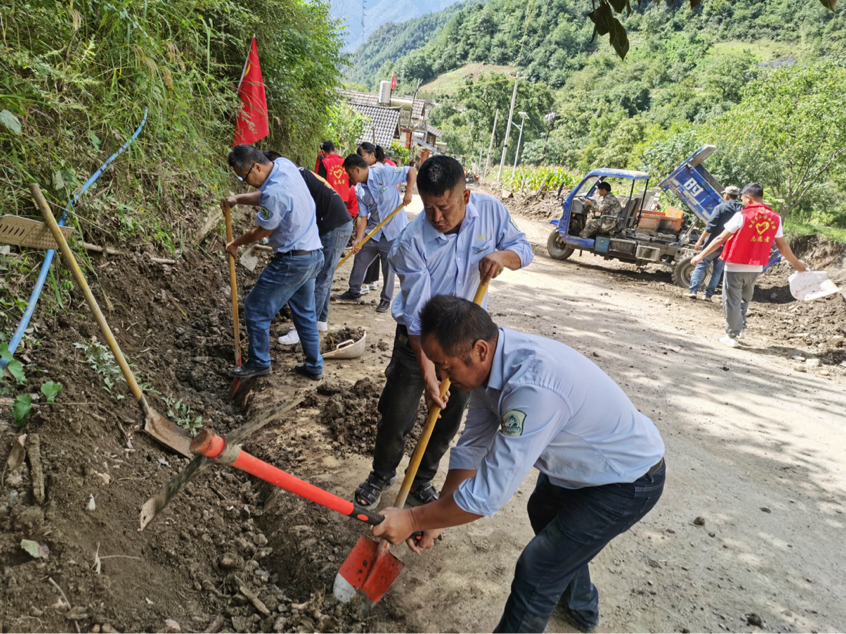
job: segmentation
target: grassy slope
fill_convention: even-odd
[[[488,73],[495,72],[510,75],[516,71],[516,67],[505,65],[495,65],[479,63],[469,63],[460,68],[441,75],[435,80],[422,86],[419,93],[421,97],[434,97],[438,95],[449,94],[454,92],[464,84],[464,80],[469,77],[476,79],[483,73]]]

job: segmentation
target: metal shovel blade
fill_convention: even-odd
[[[177,426],[150,407],[148,405],[145,409],[145,424],[144,431],[160,443],[185,456],[190,458],[194,457],[190,450],[191,437],[188,431]]]
[[[372,602],[378,602],[401,572],[405,564],[398,559],[382,544],[362,535],[346,559],[339,571],[334,584],[334,596],[343,603],[348,603],[355,594],[355,589],[361,589]]]

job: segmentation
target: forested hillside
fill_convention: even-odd
[[[733,182],[756,177],[769,182],[771,191],[791,209],[825,224],[846,223],[846,208],[842,203],[843,155],[829,140],[844,137],[843,101],[835,96],[846,91],[842,68],[846,53],[846,21],[841,10],[833,13],[816,0],[706,0],[693,10],[686,0],[672,3],[645,3],[624,21],[632,48],[622,62],[604,37],[592,39],[593,24],[586,16],[590,4],[579,0],[552,0],[526,3],[513,0],[491,0],[461,8],[425,46],[382,64],[378,78],[396,69],[400,92],[411,89],[419,77],[428,83],[447,71],[454,75],[481,63],[516,66],[521,76],[516,110],[529,113],[521,152],[523,162],[560,164],[579,172],[599,165],[664,170],[700,142],[716,143],[721,149],[712,161],[717,175]],[[513,75],[489,74],[469,79],[451,95],[438,97],[443,107],[435,111],[432,122],[445,131],[451,150],[470,158],[487,149],[496,110],[500,110],[494,145],[502,147]],[[760,130],[790,127],[793,135],[787,144],[773,136],[743,134],[744,125]],[[792,153],[815,140],[819,151],[799,157]],[[802,196],[777,185],[790,180],[796,188],[802,180]],[[366,59],[378,44],[370,41],[356,56]],[[790,171],[797,165],[819,177],[812,180]],[[556,115],[553,129],[548,129],[543,116],[553,110]],[[397,50],[414,44],[410,41],[392,41],[391,48]],[[771,103],[762,103],[756,94],[774,94]],[[517,138],[511,139],[508,162],[512,162]],[[740,149],[741,138],[748,148]]]
[[[343,24],[342,52],[352,52],[358,49],[371,34],[387,23],[401,23],[423,15],[441,11],[454,4],[458,0],[426,0],[426,2],[416,2],[412,0],[331,0],[331,16]],[[362,26],[362,12],[364,19]]]

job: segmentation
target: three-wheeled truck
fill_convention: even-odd
[[[659,264],[671,269],[674,282],[681,287],[688,288],[694,267],[689,261],[697,252],[691,247],[700,234],[697,230],[694,234],[697,223],[688,219],[682,211],[667,205],[663,210],[656,207],[657,191],[649,191],[650,176],[644,172],[604,168],[591,170],[569,193],[562,203],[563,213],[561,219],[550,221],[557,227],[548,238],[547,246],[550,257],[564,261],[577,250],[584,251],[638,265]],[[717,147],[705,144],[678,166],[658,187],[662,191],[671,191],[705,226],[712,219],[715,209],[723,200],[721,194],[723,187],[701,164]],[[579,237],[589,217],[590,208],[584,200],[593,195],[599,182],[609,179],[632,181],[628,195],[618,196],[624,211],[622,228],[609,235],[598,234],[592,238]],[[712,268],[710,265],[702,284],[708,284]],[[770,260],[770,266],[779,260],[777,256]]]

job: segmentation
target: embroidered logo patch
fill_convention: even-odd
[[[271,216],[271,214],[270,210],[264,207],[261,207],[259,213],[260,218],[265,221],[269,220]]]
[[[501,425],[501,431],[503,435],[511,437],[517,437],[522,435],[523,431],[526,414],[519,410],[510,410],[503,415],[503,421]]]

